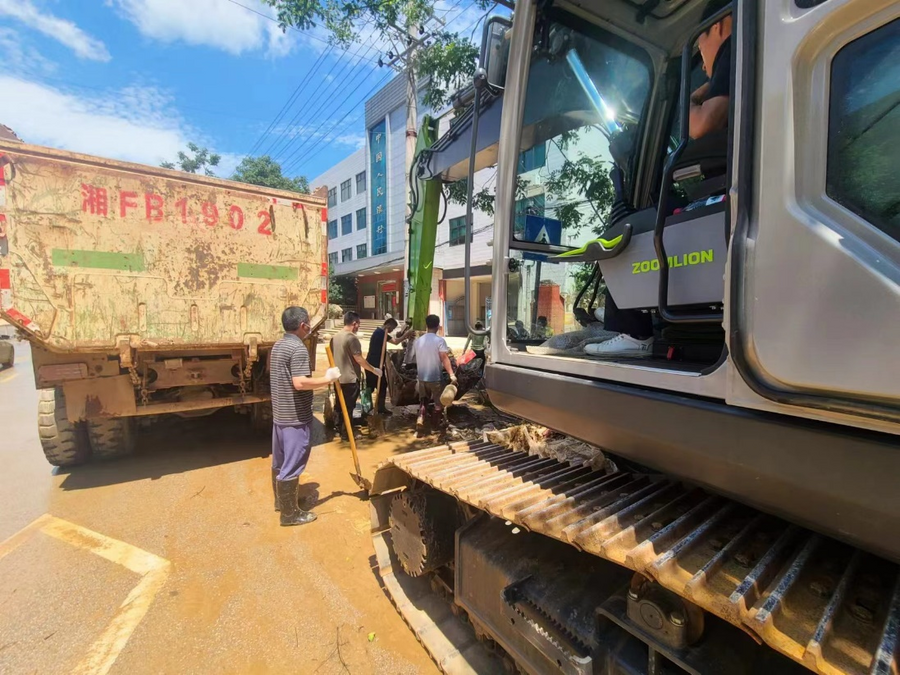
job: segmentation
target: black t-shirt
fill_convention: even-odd
[[[369,341],[369,346],[366,359],[368,363],[379,368],[382,348],[386,337],[385,331],[383,327],[379,327],[373,331]]]
[[[731,39],[729,35],[721,45],[719,50],[714,60],[706,100],[722,96],[726,97],[730,96],[731,54],[730,55]]]

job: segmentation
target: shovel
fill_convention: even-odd
[[[354,435],[352,425],[352,419],[346,405],[342,389],[339,383],[335,383],[335,389],[341,408],[344,423],[350,445],[356,473],[350,473],[351,477],[357,485],[368,492],[371,491],[372,483],[362,476]],[[335,367],[335,363],[332,350],[330,345],[326,345],[325,349],[328,359],[330,367]]]
[[[378,376],[376,387],[373,393],[373,412],[369,419],[369,425],[370,435],[376,437],[385,433],[385,427],[383,417],[379,411],[382,406],[380,386],[384,372],[387,340],[387,334],[385,334],[380,356],[379,367],[382,374]]]

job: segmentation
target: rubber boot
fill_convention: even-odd
[[[274,498],[274,509],[277,513],[280,509],[277,491],[277,477],[280,470],[272,468],[272,486]]]
[[[302,510],[298,505],[298,499],[299,479],[295,478],[283,481],[277,481],[276,487],[280,509],[280,525],[285,526],[301,525],[312,522],[317,519],[314,513]]]

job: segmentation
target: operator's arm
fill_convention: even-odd
[[[701,102],[697,101],[697,93],[708,85],[704,85],[692,95],[689,122],[689,134],[693,140],[727,127],[729,111],[729,96],[718,96]]]
[[[396,337],[392,337],[386,336],[386,338],[390,343],[395,345],[400,344],[406,340],[414,334],[413,328],[409,328],[401,334]]]

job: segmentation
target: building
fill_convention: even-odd
[[[328,218],[329,260],[334,274],[356,277],[358,291],[357,310],[363,318],[382,318],[386,312],[403,318],[405,308],[403,303],[406,217],[408,190],[406,170],[406,79],[400,74],[365,102],[366,142],[364,147],[311,181],[312,188],[325,186],[328,190]],[[448,203],[445,217],[438,230],[430,311],[439,315],[448,335],[465,335],[463,283],[465,207]],[[473,297],[472,320],[488,318],[490,310],[490,286],[492,219],[477,211],[473,219],[472,272]],[[494,169],[481,172],[475,179],[476,190],[494,179]],[[420,104],[420,122],[424,111]]]

